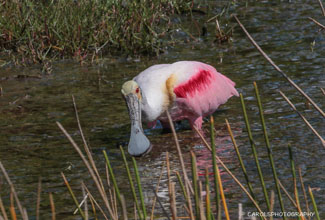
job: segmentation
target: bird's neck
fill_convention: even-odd
[[[169,105],[169,100],[165,93],[162,93],[160,88],[150,87],[152,88],[148,89],[144,92],[142,94],[141,108],[144,122],[145,121],[150,122],[157,120],[160,115],[166,111]]]
[[[151,117],[150,112],[153,112],[153,109],[148,102],[147,98],[146,98],[145,94],[142,94],[141,106],[142,118],[145,121],[152,121],[152,115]]]

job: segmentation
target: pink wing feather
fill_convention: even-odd
[[[234,95],[238,96],[238,92],[234,87],[235,83],[225,76],[218,72],[211,66],[203,64],[199,70],[186,81],[178,85],[174,88],[174,92],[176,96],[176,102],[180,105],[185,105],[186,109],[199,116],[204,116],[212,113],[221,105],[225,103],[228,99]]]

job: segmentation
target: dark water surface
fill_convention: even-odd
[[[181,60],[195,60],[208,63],[237,83],[237,87],[244,95],[269,193],[273,188],[273,179],[265,149],[253,87],[253,81],[257,82],[262,98],[265,115],[279,178],[292,195],[292,182],[287,147],[288,143],[292,144],[296,166],[301,168],[305,185],[318,189],[314,194],[321,216],[325,217],[325,159],[325,151],[318,139],[280,96],[279,90],[283,91],[324,138],[325,134],[324,120],[313,108],[307,109],[303,97],[291,86],[264,59],[250,43],[237,25],[235,29],[232,43],[221,45],[214,43],[214,24],[210,23],[208,36],[195,42],[190,38],[191,43],[176,45],[158,58],[150,57],[137,60],[118,59],[103,61],[99,66],[82,66],[68,62],[54,63],[52,75],[42,75],[39,67],[29,68],[5,68],[0,70],[1,84],[4,94],[0,98],[0,160],[6,168],[15,186],[23,205],[27,208],[30,217],[35,215],[37,184],[41,175],[43,186],[41,213],[42,219],[50,218],[49,192],[53,193],[58,219],[79,219],[71,214],[74,206],[61,177],[60,172],[64,172],[80,198],[82,194],[80,185],[82,181],[89,184],[90,189],[95,190],[88,173],[79,157],[57,126],[55,122],[59,121],[81,146],[81,139],[74,113],[71,95],[75,97],[83,130],[92,150],[100,172],[105,175],[104,159],[102,151],[106,150],[117,175],[117,180],[126,198],[128,205],[132,202],[118,146],[128,142],[130,124],[125,104],[120,94],[120,89],[123,82],[130,79],[149,66],[160,63],[169,63]],[[318,27],[307,19],[311,16],[325,24],[325,19],[322,15],[317,1],[277,1],[273,3],[263,2],[248,2],[247,7],[241,3],[231,7],[255,39],[277,64],[308,94],[325,110],[325,99],[319,88],[325,86],[325,32],[318,31]],[[239,98],[233,98],[215,113],[217,136],[217,151],[229,168],[244,181],[234,150],[225,128],[225,117],[229,120],[234,131],[249,174],[257,190],[259,201],[264,199],[255,170],[255,166],[244,123]],[[148,205],[153,197],[152,189],[156,184],[160,171],[165,159],[166,151],[170,152],[172,171],[179,170],[177,155],[172,134],[168,133],[161,134],[161,129],[150,130],[145,130],[153,145],[151,153],[137,160]],[[232,216],[236,217],[238,203],[243,203],[244,211],[255,211],[251,203],[227,174],[223,173],[223,183]],[[190,163],[189,150],[200,144],[193,136],[186,123],[181,123],[178,133],[186,164]],[[205,167],[211,167],[207,150],[195,147],[194,150],[198,157],[199,173],[204,174]],[[1,177],[0,195],[7,205],[9,201],[9,190],[5,180]],[[167,204],[168,198],[166,177],[163,179],[159,194],[162,203]],[[287,197],[283,196],[286,210],[295,211]],[[15,75],[40,75],[40,78],[16,78]],[[186,35],[180,31],[175,37],[187,39]],[[276,199],[276,209],[280,210]],[[157,213],[162,212],[158,206]],[[197,18],[204,21],[205,17]],[[302,206],[305,211],[304,201]]]

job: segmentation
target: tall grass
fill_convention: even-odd
[[[249,192],[244,185],[227,167],[213,149],[217,147],[214,143],[215,136],[214,133],[214,124],[213,117],[211,117],[211,146],[198,130],[197,131],[203,141],[211,152],[212,160],[215,158],[216,162],[213,166],[216,171],[213,175],[218,184],[216,190],[210,190],[210,185],[215,185],[214,180],[211,184],[207,174],[209,170],[206,170],[206,176],[201,180],[197,174],[197,165],[195,153],[189,151],[192,165],[191,170],[182,169],[184,173],[180,174],[177,172],[173,173],[169,161],[168,152],[166,156],[166,164],[169,196],[170,212],[168,213],[164,210],[165,217],[169,219],[175,219],[179,218],[178,211],[183,205],[185,208],[186,218],[193,219],[216,219],[220,218],[221,204],[214,208],[211,204],[210,198],[213,194],[221,196],[216,204],[222,200],[223,214],[227,219],[230,219],[226,197],[227,196],[223,189],[220,173],[220,168],[224,169],[235,181],[256,207],[259,212],[270,212],[274,211],[274,194],[272,189],[271,194],[270,206],[265,210],[260,209],[260,204],[268,205],[266,200],[256,201],[254,193],[260,186],[251,184],[243,162],[230,126],[228,120],[226,120],[228,131],[233,143],[239,159],[245,179],[249,187]],[[269,141],[263,113],[261,97],[260,97],[256,83],[254,83],[255,92],[261,120],[261,124],[263,128],[263,135],[266,141],[266,146],[270,161],[270,166],[274,175],[273,185],[277,191],[279,200],[278,204],[283,212],[291,210],[289,205],[283,206],[282,198],[282,194],[280,190],[280,184],[287,197],[291,200],[299,213],[303,212],[300,202],[296,180],[295,169],[291,147],[289,147],[289,157],[288,159],[293,177],[292,191],[294,192],[293,199],[281,183],[277,176],[278,170],[273,161],[273,155],[270,141]],[[134,158],[132,158],[135,178],[131,176],[130,170],[126,169],[132,191],[136,188],[132,180],[134,178],[138,181],[138,193],[141,200],[142,208],[134,207],[137,211],[134,218],[146,219],[146,210],[144,206],[149,204],[144,204],[143,199],[143,194],[140,182],[141,177],[137,171],[137,165]],[[180,165],[183,166],[183,154],[181,151],[178,139],[170,117],[169,118],[175,140],[176,147],[179,154]],[[309,192],[316,218],[320,218],[316,202],[313,196],[311,189],[309,187]],[[176,193],[180,193],[184,195],[184,202],[175,203]],[[177,176],[180,192],[175,187],[176,183],[172,181],[171,176],[173,175]],[[128,164],[124,153],[123,148],[120,148],[126,168]],[[202,199],[202,192],[203,188],[202,184],[205,180],[205,199]],[[71,139],[62,126],[60,125],[61,130]],[[188,172],[192,172],[191,178],[186,177]],[[244,111],[245,119],[248,124],[247,113]],[[271,185],[267,188],[264,184],[265,190],[270,190]],[[136,194],[133,200],[138,201]],[[254,156],[258,157],[257,152],[253,153]],[[110,175],[114,179],[114,173]],[[158,192],[159,188],[158,186],[155,191]],[[301,183],[303,184],[302,178],[300,178]],[[305,219],[303,216],[298,219]],[[122,212],[117,216],[122,216]],[[106,160],[107,155],[104,152]],[[262,216],[261,219],[267,219]],[[307,204],[307,199],[305,199]]]
[[[80,61],[88,59],[95,60],[104,54],[127,53],[125,54],[159,53],[165,45],[163,38],[173,27],[171,20],[171,16],[177,13],[183,12],[190,9],[192,1],[188,0],[170,0],[162,1],[158,0],[142,1],[120,1],[110,0],[106,1],[98,0],[91,1],[83,0],[79,0],[53,1],[55,0],[41,1],[25,0],[21,1],[9,0],[11,1],[0,1],[0,49],[8,53],[16,63],[41,63],[49,59],[73,57]]]
[[[305,192],[303,181],[299,169],[300,181],[303,188],[304,199],[306,204],[306,210],[300,205],[300,201],[297,184],[296,169],[294,163],[291,147],[289,147],[289,157],[287,161],[291,168],[291,172],[293,177],[293,182],[291,190],[295,194],[291,196],[279,180],[276,174],[279,170],[273,162],[273,155],[270,142],[266,140],[266,146],[268,151],[272,173],[275,174],[273,183],[265,187],[266,193],[271,192],[270,207],[267,207],[267,201],[260,198],[256,199],[256,193],[263,185],[255,184],[251,183],[242,158],[234,137],[228,120],[226,120],[228,131],[234,145],[245,179],[241,180],[233,173],[216,153],[215,148],[214,122],[211,116],[211,144],[197,131],[203,142],[211,152],[211,159],[216,161],[213,165],[213,174],[215,180],[211,181],[208,175],[208,169],[206,169],[206,175],[201,178],[197,175],[197,160],[194,152],[182,153],[176,132],[169,117],[177,150],[179,153],[179,163],[182,167],[182,173],[174,172],[169,162],[169,157],[167,152],[166,157],[166,165],[161,169],[166,169],[167,175],[169,198],[169,211],[165,209],[157,195],[159,188],[159,183],[162,177],[163,170],[162,170],[155,191],[155,201],[158,201],[159,206],[152,206],[151,215],[150,219],[154,219],[155,209],[161,208],[165,219],[177,219],[181,218],[206,220],[204,219],[218,219],[225,215],[225,219],[230,219],[229,202],[233,203],[235,201],[227,200],[227,194],[223,188],[223,183],[220,174],[221,170],[225,170],[250,200],[258,212],[270,212],[279,210],[274,210],[275,204],[274,194],[272,188],[276,189],[279,200],[278,204],[283,212],[292,210],[294,206],[299,213],[306,211],[309,209],[307,196]],[[65,175],[61,173],[62,177],[81,218],[86,219],[90,218],[99,219],[148,219],[149,213],[148,204],[145,203],[145,199],[141,182],[141,173],[138,172],[138,166],[135,158],[132,158],[133,172],[129,167],[129,156],[124,154],[123,148],[120,148],[126,170],[114,170],[109,160],[109,155],[104,151],[103,160],[106,160],[106,185],[104,176],[98,172],[96,164],[89,150],[88,145],[82,131],[76,105],[73,98],[78,125],[83,142],[84,150],[80,148],[60,123],[57,124],[80,156],[83,162],[87,168],[95,186],[90,190],[83,182],[80,187],[83,189],[83,193],[74,193],[76,189],[72,189]],[[0,219],[16,219],[20,217],[24,219],[29,219],[25,208],[21,205],[14,187],[4,167],[0,161],[0,168],[11,189],[10,204],[10,209],[6,208],[0,197]],[[126,204],[123,193],[120,189],[115,178],[115,172],[126,172],[133,197],[131,204]],[[267,135],[265,122],[263,114],[261,99],[256,85],[254,83],[258,107],[259,106],[261,121],[264,131],[263,135],[265,139]],[[309,199],[316,218],[320,219],[318,208],[311,188],[308,185]],[[56,218],[55,198],[53,194],[49,194],[52,215],[52,219]],[[281,205],[282,199],[282,193],[279,189],[279,186],[293,204],[292,207],[287,203],[285,207]],[[185,169],[183,155],[190,153],[192,167]],[[215,205],[211,202],[211,198],[217,195],[220,197],[215,200]],[[176,195],[183,194],[184,197],[176,202]],[[88,209],[87,201],[90,201],[92,208]],[[39,182],[38,192],[40,196],[41,186]],[[134,206],[133,212],[126,208]],[[174,183],[173,176],[176,176],[178,181]],[[258,161],[258,154],[252,152],[252,155],[256,156]],[[192,173],[191,178],[187,177],[189,172]],[[76,198],[84,197],[82,202]],[[262,205],[268,208],[262,211]],[[260,219],[267,219],[261,215]],[[37,217],[39,212],[37,208],[36,215]],[[247,139],[251,142],[251,136]],[[239,215],[242,215],[242,211],[239,211]],[[254,176],[258,175],[257,170]],[[303,216],[298,219],[305,219]],[[246,183],[249,189],[246,189]],[[205,190],[205,196],[202,195]],[[39,197],[37,203],[39,203]]]

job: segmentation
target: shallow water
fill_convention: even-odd
[[[259,87],[276,165],[281,182],[289,189],[292,185],[287,146],[289,142],[293,148],[296,167],[300,166],[305,185],[320,189],[314,193],[322,217],[325,210],[325,172],[324,149],[317,138],[279,95],[279,90],[283,91],[319,132],[324,138],[325,132],[324,119],[312,108],[306,109],[305,101],[301,96],[257,51],[250,43],[238,26],[234,30],[233,43],[220,45],[214,42],[214,24],[208,25],[209,35],[196,42],[186,44],[176,45],[157,58],[143,58],[139,60],[119,59],[103,61],[99,66],[82,66],[68,62],[61,62],[54,64],[52,75],[42,75],[39,67],[27,68],[5,68],[0,70],[0,83],[4,93],[0,98],[0,142],[0,160],[6,168],[15,186],[23,205],[27,208],[30,217],[34,216],[38,178],[42,177],[42,197],[41,216],[45,219],[50,217],[48,193],[53,192],[58,219],[79,219],[71,214],[74,206],[61,177],[60,172],[64,172],[77,193],[81,197],[81,182],[86,181],[91,189],[95,189],[81,160],[55,123],[59,121],[82,147],[82,142],[75,117],[71,95],[75,97],[83,130],[92,150],[100,172],[105,175],[104,158],[101,151],[106,150],[117,174],[117,180],[124,194],[130,194],[127,184],[122,184],[127,181],[118,147],[127,143],[130,123],[125,105],[120,93],[121,84],[149,66],[160,63],[168,63],[180,60],[197,60],[210,64],[237,83],[238,90],[244,95],[261,164],[269,191],[273,188],[273,180],[263,139],[252,81],[256,81]],[[309,95],[324,109],[325,100],[319,88],[325,86],[325,32],[319,32],[317,26],[307,19],[311,16],[324,23],[317,1],[305,1],[285,2],[277,1],[276,3],[260,2],[248,2],[247,8],[243,3],[230,7],[230,12],[236,12],[239,18],[258,43],[281,68]],[[239,99],[233,97],[214,114],[217,132],[217,152],[232,171],[244,181],[233,147],[226,131],[224,118],[228,119],[233,129],[248,172],[257,190],[259,201],[264,199],[255,170],[255,166],[246,132]],[[153,150],[147,155],[137,160],[147,201],[150,205],[153,193],[167,150],[170,156],[172,171],[180,170],[172,133],[163,133],[158,129],[145,131],[153,144]],[[199,173],[203,175],[205,167],[211,166],[207,159],[210,155],[204,148],[194,147],[201,144],[198,140],[192,138],[193,134],[186,122],[178,126],[178,133],[186,164],[190,164],[189,151],[193,148],[198,158]],[[222,173],[223,183],[232,217],[236,217],[238,203],[243,203],[244,211],[255,211],[251,203],[227,174]],[[168,197],[166,177],[164,178],[158,195],[167,208]],[[1,198],[7,203],[9,195],[5,180],[1,177]],[[11,77],[19,75],[40,75],[40,78],[21,78]],[[283,196],[286,209],[294,211],[287,197]],[[180,31],[174,37],[187,39],[186,35]],[[204,21],[205,17],[198,16],[198,21]],[[131,196],[126,196],[127,201],[131,200]],[[162,213],[158,205],[157,213]]]

